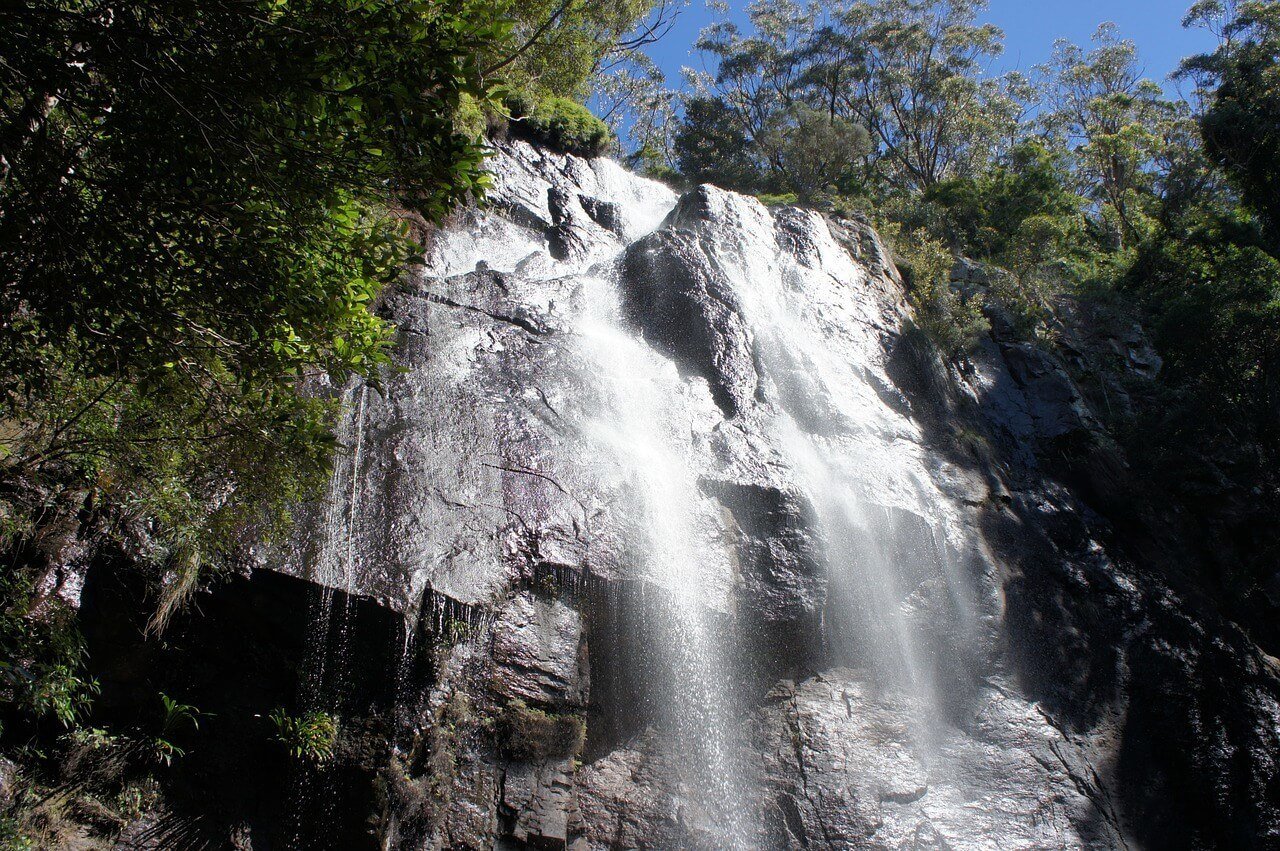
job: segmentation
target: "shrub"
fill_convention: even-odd
[[[299,716],[290,715],[281,708],[277,708],[269,715],[276,728],[276,740],[285,745],[291,755],[297,759],[303,759],[317,764],[327,762],[333,757],[339,731],[337,719],[325,712],[311,711]]]
[[[589,157],[602,155],[612,146],[613,136],[608,126],[594,115],[584,106],[570,99],[556,96],[534,100],[524,95],[510,98],[507,105],[514,125],[538,142],[561,152]]]
[[[513,758],[523,761],[541,761],[549,759],[577,756],[584,744],[586,731],[584,719],[578,714],[551,713],[528,706],[523,700],[515,699],[508,704],[503,713],[501,728],[506,748]]]
[[[919,232],[905,233],[899,227],[890,226],[882,230],[894,246],[895,259],[905,279],[908,298],[915,311],[917,324],[946,357],[955,358],[975,348],[980,338],[989,328],[976,295],[966,296],[951,286],[950,275],[954,260],[952,253],[941,243]]]
[[[77,625],[74,611],[56,599],[41,600],[36,588],[36,578],[29,571],[17,570],[0,580],[0,671],[0,707],[11,708],[30,721],[52,715],[64,728],[74,729],[88,710],[99,685],[84,673],[85,645]]]

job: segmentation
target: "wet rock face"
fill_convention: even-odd
[[[397,678],[407,660],[404,618],[366,598],[331,591],[269,570],[231,579],[196,597],[191,610],[176,617],[161,638],[145,629],[151,608],[142,579],[124,563],[99,561],[88,571],[80,611],[90,671],[100,687],[93,723],[124,731],[143,745],[159,734],[184,751],[161,776],[167,806],[127,832],[121,848],[220,847],[229,835],[256,835],[256,847],[377,849],[367,818],[377,807],[377,775],[389,758],[394,730],[388,719],[398,701]],[[291,756],[270,716],[276,711],[296,717],[316,707],[300,701],[309,695],[303,683],[317,678],[315,646],[334,626],[343,629],[342,652],[323,660],[334,675],[325,680],[327,709],[342,721],[334,757],[321,767]],[[166,727],[160,694],[193,708],[195,724],[175,722]],[[296,791],[307,784],[327,790],[325,796],[301,796]]]
[[[762,755],[771,848],[948,848],[956,846],[1016,848],[1111,847],[1120,840],[1104,821],[1091,829],[1094,805],[1086,788],[1079,788],[1071,776],[1074,749],[1060,733],[1046,733],[1036,709],[992,691],[975,710],[971,728],[963,733],[940,729],[938,741],[930,743],[932,765],[926,765],[907,720],[914,709],[897,698],[870,690],[859,672],[836,668],[803,682],[780,681],[766,697],[755,718],[755,732]],[[948,780],[937,781],[939,763],[950,768]]]
[[[740,301],[724,273],[710,261],[691,232],[664,229],[636,243],[628,250],[623,271],[631,314],[651,342],[684,369],[709,381],[718,406],[730,418],[749,407],[758,385],[751,336],[743,320]]]
[[[402,619],[420,651],[401,664],[376,828],[381,848],[495,848],[949,848],[1263,847],[1280,839],[1275,671],[1236,630],[1113,545],[1104,504],[1051,478],[1066,450],[1098,434],[1097,418],[1056,355],[995,338],[960,372],[903,332],[907,311],[888,253],[870,227],[701,187],[680,197],[605,160],[588,161],[511,142],[495,154],[493,204],[436,235],[424,269],[388,295],[384,312],[398,325],[398,370],[373,387],[340,388],[351,408],[331,493],[287,552],[260,552],[260,566],[357,594]]]
[[[713,481],[703,484],[730,513],[738,540],[742,605],[764,622],[775,624],[802,624],[812,630],[827,598],[826,575],[819,543],[814,532],[814,510],[803,494],[795,490],[746,483]]]

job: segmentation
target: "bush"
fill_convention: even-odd
[[[85,647],[75,619],[75,612],[55,598],[41,601],[36,585],[37,578],[27,571],[12,571],[0,581],[0,680],[0,707],[32,722],[50,716],[65,728],[74,729],[85,715],[98,688],[97,683],[84,672]]]
[[[588,157],[600,156],[612,147],[613,137],[609,127],[582,105],[570,99],[556,96],[536,100],[523,96],[510,98],[507,105],[514,125],[536,141],[557,151]]]
[[[891,225],[881,230],[893,247],[895,260],[905,280],[908,298],[915,311],[917,324],[946,357],[955,358],[976,347],[981,336],[989,330],[989,324],[983,315],[979,298],[962,294],[952,287],[950,275],[955,256],[943,244],[918,232],[905,232],[899,227]]]
[[[312,711],[299,716],[291,715],[278,707],[269,715],[277,730],[276,740],[285,745],[291,755],[297,759],[303,759],[317,764],[327,762],[333,757],[338,737],[338,723],[336,718],[326,712]]]
[[[521,700],[515,699],[508,704],[503,713],[501,726],[507,749],[513,758],[523,761],[538,761],[576,756],[581,750],[585,742],[586,724],[580,715],[552,713],[530,707]]]
[[[1174,401],[1161,411],[1166,420],[1163,437],[1173,442],[1166,450],[1172,458],[1186,457],[1207,446],[1242,447],[1257,441],[1263,452],[1255,461],[1276,476],[1280,452],[1280,382],[1276,378],[1280,355],[1280,259],[1267,250],[1264,233],[1245,211],[1211,216],[1182,233],[1165,235],[1144,245],[1122,286],[1146,306],[1155,343],[1164,359],[1163,383],[1174,393]]]
[[[193,706],[179,702],[161,692],[159,696],[164,710],[163,721],[160,734],[154,738],[152,745],[156,758],[167,766],[175,759],[185,756],[186,751],[174,742],[175,734],[187,727],[194,731],[199,729],[199,721],[200,711]]]
[[[26,851],[37,848],[35,842],[25,831],[19,820],[7,815],[0,818],[0,851]]]

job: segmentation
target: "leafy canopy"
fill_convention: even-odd
[[[218,0],[197,4],[45,0],[6,7],[0,26],[0,399],[8,426],[3,437],[7,473],[32,476],[60,467],[208,546],[264,504],[278,506],[321,481],[330,451],[327,404],[298,394],[298,381],[312,371],[370,374],[387,360],[389,329],[370,309],[381,286],[396,275],[411,246],[388,206],[399,203],[435,220],[485,185],[480,141],[455,131],[454,114],[462,98],[490,98],[478,57],[483,48],[503,41],[509,28],[477,2],[417,3],[386,0]]]

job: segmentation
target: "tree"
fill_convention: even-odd
[[[700,34],[696,48],[715,56],[718,66],[714,76],[691,74],[695,95],[686,106],[686,129],[677,134],[677,145],[681,158],[694,156],[702,178],[748,191],[786,191],[779,144],[788,137],[787,128],[797,106],[805,103],[806,91],[804,48],[817,26],[817,9],[801,7],[790,0],[755,0],[747,8],[754,34],[745,38],[736,25],[726,19],[707,28]],[[726,158],[724,178],[716,178],[715,156]],[[759,173],[754,190],[741,180],[751,171]]]
[[[1233,10],[1221,2],[1200,2],[1192,11],[1188,23],[1217,23],[1222,44],[1213,53],[1192,58],[1184,66],[1184,73],[1196,76],[1202,85],[1215,88],[1200,122],[1207,154],[1228,175],[1248,206],[1263,220],[1273,251],[1280,248],[1280,2],[1245,2]]]
[[[684,111],[673,141],[673,152],[680,174],[693,183],[713,182],[730,189],[746,192],[759,191],[764,184],[764,166],[755,158],[750,138],[743,129],[738,117],[726,103],[716,98],[695,97],[685,100]]]
[[[870,140],[866,129],[838,115],[798,102],[778,116],[776,124],[767,128],[758,141],[762,148],[767,151],[779,178],[779,188],[795,194],[801,202],[814,203],[824,196],[850,195],[857,191],[861,176],[860,162],[870,150]]]
[[[1021,98],[1028,90],[1023,77],[983,80],[984,64],[1001,52],[1001,30],[975,21],[985,4],[979,0],[874,0],[870,2],[829,2],[803,7],[789,0],[758,0],[748,7],[753,33],[746,37],[730,22],[721,22],[705,30],[697,46],[717,60],[715,74],[695,76],[698,100],[721,103],[720,119],[731,118],[754,149],[753,156],[779,185],[789,185],[788,170],[796,171],[795,153],[788,154],[785,141],[797,138],[801,119],[828,141],[839,135],[844,143],[844,165],[837,170],[825,155],[824,180],[850,187],[855,171],[861,171],[858,182],[897,192],[918,192],[948,177],[975,173],[987,161],[1016,140]],[[814,186],[793,185],[785,191],[812,195]],[[818,115],[826,116],[821,127],[814,123]],[[703,108],[697,119],[705,119],[709,111]]]
[[[1072,151],[1079,191],[1097,203],[1099,211],[1120,246],[1138,242],[1146,232],[1157,176],[1156,163],[1163,149],[1170,123],[1177,118],[1177,109],[1163,98],[1159,85],[1140,76],[1137,48],[1132,41],[1120,38],[1114,24],[1103,24],[1094,36],[1094,48],[1088,51],[1067,41],[1059,41],[1045,70],[1050,79],[1048,102],[1044,122],[1048,133]]]
[[[846,85],[834,96],[849,118],[864,124],[878,143],[883,175],[896,189],[922,190],[949,176],[972,172],[992,151],[993,142],[1005,136],[998,117],[1009,110],[1000,100],[1007,92],[996,85],[982,83],[980,76],[986,62],[1002,53],[1003,31],[992,25],[976,25],[976,17],[986,6],[985,0],[879,0],[853,3],[841,12],[837,27],[828,37],[840,41],[839,55],[853,57],[852,86]],[[833,69],[825,73],[831,77],[845,76]]]
[[[675,105],[679,94],[666,87],[665,75],[652,59],[640,51],[630,51],[615,58],[593,78],[593,104],[616,136],[628,135],[637,154],[634,160],[644,170],[669,170],[674,163],[673,136],[675,129]]]
[[[486,75],[501,73],[505,86],[527,97],[554,95],[582,100],[588,96],[588,81],[613,59],[628,55],[658,38],[668,30],[680,6],[675,0],[615,0],[605,3],[588,0],[494,0],[486,14],[512,22],[514,29],[511,42],[492,42],[481,59]]]
[[[386,359],[389,327],[370,310],[382,285],[397,276],[411,245],[391,206],[409,207],[433,221],[485,186],[480,139],[458,132],[453,119],[463,98],[485,101],[491,93],[478,57],[504,39],[509,28],[474,0],[427,4],[379,0],[218,0],[197,4],[44,0],[7,7],[0,22],[0,270],[0,398],[6,422],[4,477],[63,477],[157,521],[177,552],[216,551],[234,541],[232,529],[322,483],[331,451],[328,404],[298,392],[300,378],[316,371],[372,374]]]
[[[1007,262],[1012,252],[1029,238],[1023,227],[1030,220],[1055,220],[1068,230],[1081,213],[1082,200],[1068,189],[1067,156],[1038,140],[1019,143],[1005,157],[977,178],[957,178],[936,184],[924,194],[924,200],[943,207],[948,213],[945,227],[958,250],[975,257],[997,262]]]

